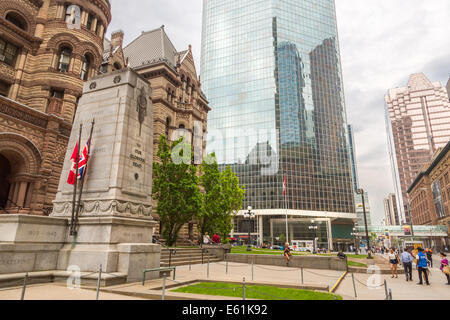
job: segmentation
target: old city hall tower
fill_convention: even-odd
[[[106,30],[112,18],[109,0],[1,0],[0,5],[0,213],[46,215],[50,213],[52,202],[56,193],[71,129],[79,98],[82,94],[83,82],[89,78],[96,75],[102,63],[103,43]]]

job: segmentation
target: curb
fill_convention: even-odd
[[[345,271],[345,272],[338,280],[330,290],[329,293],[334,293],[342,281],[348,273],[348,271]]]

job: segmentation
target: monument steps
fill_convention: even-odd
[[[168,267],[170,259],[170,266],[179,266],[192,264],[196,264],[207,263],[209,258],[209,262],[215,262],[222,261],[217,256],[204,252],[202,257],[202,248],[176,248],[172,249],[161,249],[160,267]],[[169,252],[172,251],[172,254]]]

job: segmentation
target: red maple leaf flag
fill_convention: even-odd
[[[69,173],[67,183],[73,185],[75,184],[76,176],[77,176],[76,171],[77,160],[78,152],[78,142],[77,142],[71,158],[72,165]]]
[[[284,177],[283,184],[283,195],[287,194],[286,193],[286,177]]]

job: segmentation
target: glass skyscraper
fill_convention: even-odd
[[[208,115],[208,133],[207,152],[215,152],[221,166],[231,166],[246,189],[244,208],[251,205],[259,215],[281,216],[287,214],[292,218],[321,217],[335,223],[350,224],[355,215],[353,184],[338,40],[334,0],[204,0],[201,72],[202,89],[205,93],[213,110]],[[265,239],[270,222],[262,218],[253,231]],[[286,178],[286,192],[283,194],[283,182]]]

